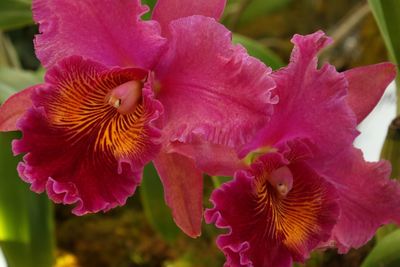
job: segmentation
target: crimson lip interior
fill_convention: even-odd
[[[45,84],[32,94],[33,108],[29,109],[19,123],[23,138],[13,143],[14,154],[27,153],[18,168],[21,177],[32,185],[32,190],[39,192],[47,190],[49,197],[56,202],[70,204],[78,202],[73,212],[78,215],[112,208],[118,205],[123,205],[141,181],[143,166],[159,152],[160,131],[151,124],[158,117],[162,108],[158,101],[152,98],[151,88],[143,84],[147,71],[134,68],[116,68],[110,69],[98,63],[78,57],[72,57],[62,61],[47,72]],[[108,99],[111,94],[121,102],[119,106],[110,105]]]

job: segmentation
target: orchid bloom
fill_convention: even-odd
[[[293,261],[304,262],[312,250],[318,248],[337,247],[340,253],[345,253],[351,248],[358,248],[371,239],[378,227],[391,222],[400,223],[400,185],[389,178],[390,166],[387,162],[365,162],[360,151],[351,145],[358,133],[355,127],[375,106],[387,86],[395,77],[395,68],[390,62],[357,68],[341,73],[337,72],[333,66],[326,64],[317,69],[317,52],[332,41],[322,31],[306,36],[295,35],[292,40],[295,46],[288,66],[272,74],[277,85],[276,92],[280,98],[271,119],[249,144],[244,147],[241,153],[249,162],[249,166],[235,173],[234,179],[214,191],[211,197],[214,207],[205,211],[207,223],[215,223],[217,227],[228,229],[228,233],[220,235],[217,240],[217,244],[227,257],[226,266],[266,266],[277,267],[292,266]]]
[[[167,204],[171,207],[176,224],[190,236],[199,236],[202,217],[202,173],[228,174],[243,163],[237,159],[234,164],[228,158],[236,158],[235,149],[250,140],[256,132],[269,119],[274,101],[270,91],[276,86],[270,76],[271,70],[258,60],[249,56],[241,46],[232,45],[230,32],[216,21],[223,12],[226,0],[159,0],[155,7],[150,21],[142,21],[140,17],[149,10],[146,6],[142,6],[139,0],[56,0],[33,0],[33,18],[39,25],[40,34],[35,37],[36,54],[47,71],[44,83],[24,90],[10,97],[0,108],[0,131],[21,130],[24,138],[13,142],[14,154],[26,153],[18,168],[19,174],[36,193],[46,191],[50,198],[57,203],[76,204],[72,212],[79,215],[91,212],[106,211],[125,202],[141,181],[143,166],[153,159],[164,186]]]

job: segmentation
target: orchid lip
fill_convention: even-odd
[[[106,103],[113,107],[117,109],[118,112],[124,115],[134,113],[137,107],[140,103],[142,95],[141,93],[142,87],[142,83],[139,81],[133,80],[120,85],[111,90],[111,92],[107,95],[105,99]]]

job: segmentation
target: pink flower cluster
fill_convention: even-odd
[[[166,202],[171,208],[175,222],[190,237],[200,236],[203,213],[203,174],[233,176],[233,180],[216,189],[211,197],[214,207],[205,211],[206,221],[229,231],[218,237],[217,244],[227,257],[226,266],[291,266],[293,261],[304,262],[313,249],[325,247],[337,247],[342,253],[365,244],[382,224],[393,222],[400,223],[400,185],[389,179],[390,167],[387,162],[365,162],[361,152],[351,145],[358,134],[356,127],[372,109],[396,74],[394,65],[386,63],[358,68],[340,73],[329,63],[317,68],[317,53],[332,41],[321,31],[307,36],[294,35],[294,48],[289,65],[275,72],[255,58],[249,56],[244,48],[231,42],[231,33],[217,21],[225,8],[225,0],[158,0],[149,21],[140,19],[149,9],[137,0],[33,0],[33,14],[40,31],[35,40],[36,53],[46,70],[45,82],[26,89],[10,97],[0,108],[0,131],[21,130],[23,138],[13,142],[14,154],[26,154],[17,168],[21,178],[30,184],[33,191],[40,193],[45,191],[55,203],[75,204],[73,212],[78,215],[107,210],[124,204],[140,183],[144,166],[152,160],[164,185]]]

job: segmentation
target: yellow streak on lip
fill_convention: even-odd
[[[255,184],[255,195],[257,203],[256,214],[258,216],[265,213],[265,215],[272,219],[266,222],[265,238],[272,238],[276,240],[282,240],[283,244],[290,250],[301,253],[303,250],[308,238],[314,233],[320,231],[320,227],[317,222],[317,217],[322,207],[322,201],[324,193],[322,189],[317,186],[310,188],[301,181],[295,180],[292,189],[288,192],[282,192],[286,189],[271,185],[268,181],[268,172],[256,177]]]
[[[101,79],[94,73],[89,73],[73,73],[58,84],[58,90],[57,94],[51,96],[51,100],[48,105],[48,116],[53,126],[62,130],[66,138],[71,145],[83,144],[92,155],[98,152],[102,153],[108,159],[124,157],[140,157],[146,142],[147,133],[144,126],[149,116],[141,103],[133,114],[121,115],[116,109],[121,105],[121,100],[115,97],[107,97],[111,90],[119,85],[120,81],[116,80],[110,76]]]

